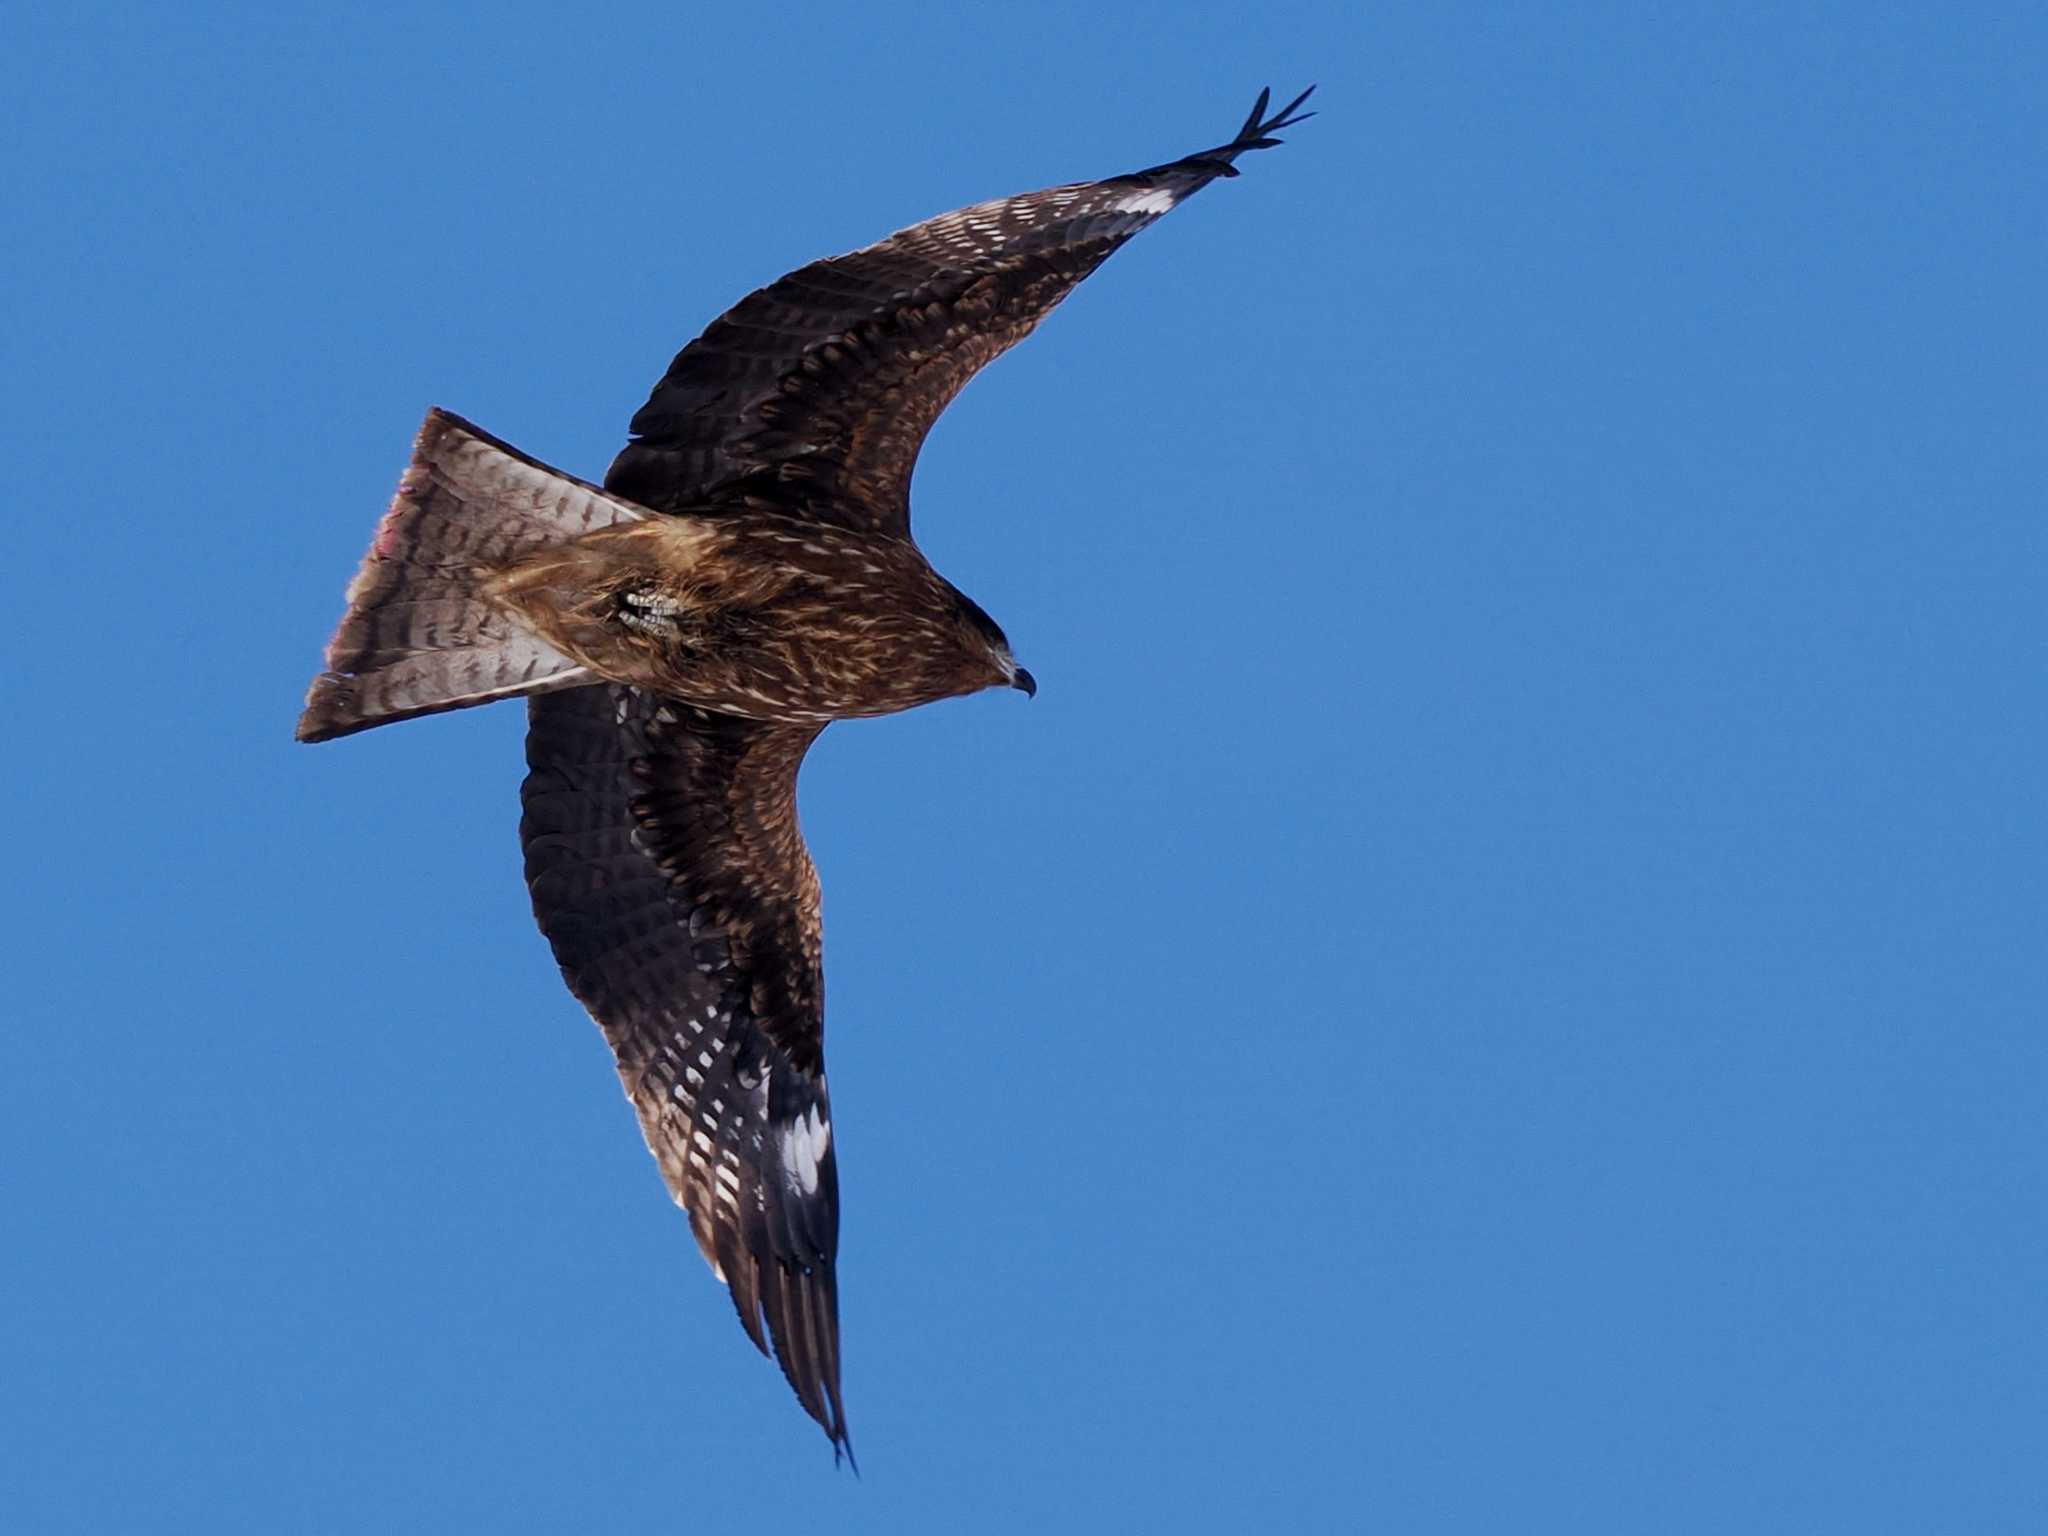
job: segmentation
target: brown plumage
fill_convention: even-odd
[[[1300,117],[1301,97],[1268,118],[1266,92],[1230,144],[1142,172],[975,205],[916,225],[863,250],[813,263],[740,301],[678,355],[639,413],[602,489],[560,474],[443,411],[430,412],[399,490],[372,543],[297,730],[308,742],[502,697],[527,696],[530,716],[521,831],[534,910],[571,990],[602,1028],[657,1164],[757,1347],[773,1351],[802,1403],[840,1450],[850,1449],[840,1391],[836,1305],[837,1181],[824,1067],[819,883],[797,826],[794,787],[804,752],[829,720],[889,713],[991,686],[1035,687],[991,618],[930,568],[909,535],[908,485],[916,454],[933,421],[976,371],[1016,342],[1117,247]]]

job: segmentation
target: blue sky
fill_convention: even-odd
[[[6,223],[6,537],[9,1024],[0,1045],[0,1525],[27,1531],[1152,1530],[2034,1532],[2048,1525],[2043,1096],[2048,1087],[2044,360],[2043,15],[2027,7],[1052,6],[1016,11],[757,7],[15,8],[0,25]],[[1316,82],[1322,114],[1133,243],[954,406],[923,456],[915,526],[934,562],[1000,620],[1041,686],[828,731],[805,769],[801,809],[825,883],[831,1061],[843,1179],[846,1397],[864,1477],[850,1477],[738,1330],[639,1144],[598,1035],[560,986],[518,879],[519,709],[472,710],[310,750],[290,741],[296,706],[424,408],[438,402],[574,473],[600,474],[668,356],[720,309],[779,271],[969,200],[1147,165],[1228,136],[1257,88]]]

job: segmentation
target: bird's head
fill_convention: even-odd
[[[963,594],[958,594],[959,614],[963,641],[982,678],[981,687],[1013,687],[1034,698],[1037,684],[1031,673],[1017,662],[1004,632],[981,607]]]

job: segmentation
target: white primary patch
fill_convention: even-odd
[[[1171,210],[1177,203],[1176,195],[1160,187],[1126,199],[1114,205],[1118,211],[1142,214],[1163,214]]]
[[[817,1189],[819,1162],[829,1148],[831,1135],[829,1123],[822,1120],[816,1106],[812,1106],[807,1115],[782,1128],[780,1139],[782,1158],[794,1186],[807,1195]]]

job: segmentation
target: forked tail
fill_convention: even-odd
[[[483,593],[491,572],[538,548],[567,542],[597,529],[648,517],[644,510],[537,462],[449,413],[434,408],[423,423],[408,469],[347,594],[347,610],[326,651],[326,669],[313,680],[297,729],[298,740],[322,741],[410,717],[590,682],[591,674]]]

